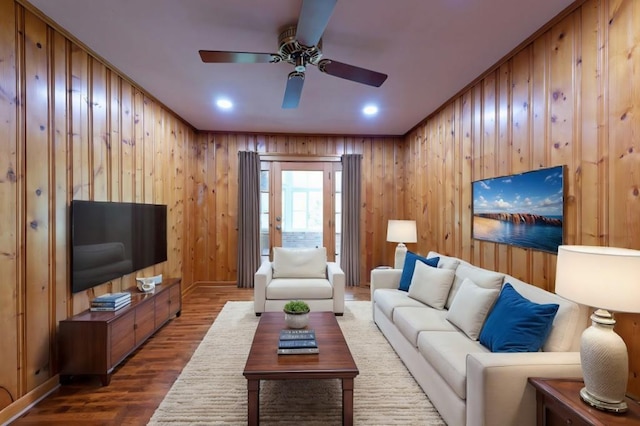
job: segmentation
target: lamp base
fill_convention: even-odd
[[[399,243],[396,248],[394,260],[394,269],[403,269],[406,255],[407,251],[407,246],[403,243]]]
[[[580,392],[580,396],[583,401],[589,405],[599,410],[604,411],[616,413],[623,413],[627,411],[628,407],[626,402],[624,401],[616,403],[612,403],[600,400],[590,394],[586,388],[582,388]]]
[[[626,409],[625,396],[628,377],[628,357],[626,345],[620,336],[614,332],[615,320],[612,313],[603,309],[598,309],[591,315],[592,325],[582,333],[580,352],[585,388],[581,390],[580,395],[583,401],[595,408],[604,411],[623,413]]]

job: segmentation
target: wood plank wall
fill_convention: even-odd
[[[168,204],[169,210],[169,261],[140,273],[183,276],[185,181],[184,165],[187,147],[193,144],[195,131],[127,80],[50,26],[42,19],[12,0],[0,0],[0,277],[0,410],[42,385],[56,374],[56,327],[60,320],[87,308],[89,300],[96,294],[119,290],[134,285],[133,274],[72,296],[69,286],[69,204],[72,199],[128,201]]]
[[[293,155],[338,155],[357,152],[363,155],[362,278],[367,280],[371,267],[392,263],[395,245],[385,241],[387,219],[417,219],[420,241],[408,247],[417,252],[436,250],[463,258],[481,266],[506,272],[547,289],[553,290],[555,255],[471,240],[471,180],[563,164],[567,165],[567,243],[620,246],[640,249],[639,119],[640,91],[638,43],[640,36],[640,3],[633,0],[589,0],[444,106],[403,138],[285,135],[197,132],[148,95],[14,0],[0,0],[0,257],[0,328],[4,344],[0,348],[0,410],[29,393],[55,374],[56,322],[87,307],[91,293],[68,294],[68,204],[72,198],[166,203],[169,207],[169,261],[149,272],[182,276],[187,287],[195,282],[234,282],[236,277],[237,151],[244,150]],[[620,315],[619,328],[629,347],[631,360],[630,391],[640,396],[640,340],[637,315]],[[133,285],[132,276],[95,288],[96,294]]]
[[[471,181],[559,165],[566,165],[566,210],[565,214],[566,244],[604,245],[640,249],[640,2],[633,0],[591,0],[583,4],[421,123],[407,136],[407,166],[406,181],[407,215],[418,220],[419,252],[435,250],[462,258],[480,266],[504,272],[548,290],[554,289],[556,255],[471,239]],[[630,358],[630,392],[640,396],[640,315],[620,314],[617,329],[628,345]]]
[[[193,282],[235,283],[237,275],[236,257],[237,237],[237,213],[238,151],[255,151],[261,153],[306,156],[330,156],[346,154],[361,154],[363,159],[361,235],[361,277],[368,282],[369,272],[375,266],[392,264],[396,244],[386,242],[386,228],[388,219],[404,219],[404,190],[401,177],[404,173],[404,140],[400,137],[283,135],[261,134],[200,132],[197,136],[197,142],[189,151],[187,180],[192,187],[188,210],[190,222],[187,239],[192,242],[190,255],[185,261],[185,272]]]

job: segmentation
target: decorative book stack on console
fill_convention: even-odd
[[[279,338],[278,353],[280,355],[305,354],[315,354],[319,353],[318,346],[314,330],[300,329],[285,329],[280,332]]]
[[[131,292],[120,292],[118,293],[108,293],[97,297],[92,300],[90,310],[95,312],[100,311],[114,311],[118,310],[127,306],[131,303]]]
[[[181,306],[181,280],[177,278],[168,278],[154,288],[154,292],[142,293],[134,287],[125,291],[129,296],[129,303],[117,310],[96,312],[90,309],[59,322],[60,358],[61,364],[60,379],[63,384],[73,375],[99,375],[104,386],[110,383],[110,375],[116,366],[143,343],[173,316],[180,316]]]

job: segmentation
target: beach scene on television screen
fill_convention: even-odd
[[[563,240],[563,166],[557,166],[513,175],[475,181],[472,185],[473,197],[473,238],[556,253]]]

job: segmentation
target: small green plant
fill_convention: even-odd
[[[295,301],[290,301],[284,305],[284,311],[288,313],[308,313],[310,310],[309,306],[306,302],[299,300],[293,300]]]

